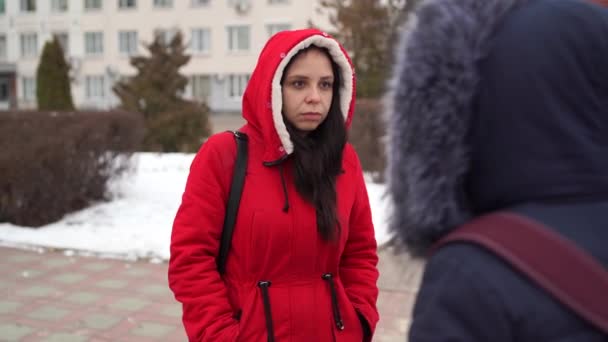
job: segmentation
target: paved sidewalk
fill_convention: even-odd
[[[144,261],[134,262],[78,256],[70,256],[58,251],[36,252],[0,247],[0,341],[52,341],[57,342],[134,341],[187,341],[180,321],[181,307],[174,300],[166,281],[167,263],[155,264]],[[421,264],[409,261],[406,256],[396,256],[386,249],[380,252],[380,288],[379,307],[381,318],[374,341],[384,342],[403,341],[409,323],[408,317],[420,276]]]

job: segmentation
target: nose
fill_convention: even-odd
[[[319,102],[321,98],[320,95],[320,90],[315,87],[311,87],[311,89],[309,93],[307,98],[308,102],[310,102],[314,103]]]

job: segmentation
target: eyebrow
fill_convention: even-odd
[[[302,75],[296,75],[298,74],[294,75],[287,76],[288,79],[306,79],[306,80],[310,79],[310,77]],[[321,80],[326,80],[335,78],[331,75],[327,75],[329,76],[325,76],[321,77]]]

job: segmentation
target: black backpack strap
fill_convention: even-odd
[[[227,257],[228,256],[237,215],[243,188],[245,179],[248,155],[248,139],[247,135],[238,131],[233,132],[237,146],[236,157],[231,185],[226,209],[217,262],[218,271],[221,275],[225,273]]]
[[[595,259],[572,242],[532,219],[512,213],[498,212],[480,217],[458,228],[441,239],[433,247],[430,253],[447,244],[457,242],[467,242],[479,245],[489,250],[506,261],[558,300],[604,333],[608,333],[608,271]]]

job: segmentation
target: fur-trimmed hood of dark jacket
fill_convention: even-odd
[[[386,98],[388,141],[388,188],[393,204],[390,224],[398,239],[415,255],[423,255],[436,240],[477,214],[531,201],[561,198],[608,198],[608,159],[599,146],[608,146],[608,103],[606,95],[608,70],[604,58],[608,52],[608,11],[599,6],[575,0],[427,0],[420,5],[407,21],[395,52],[396,65]],[[597,40],[575,38],[593,29]],[[578,21],[572,25],[560,25],[565,21]]]

